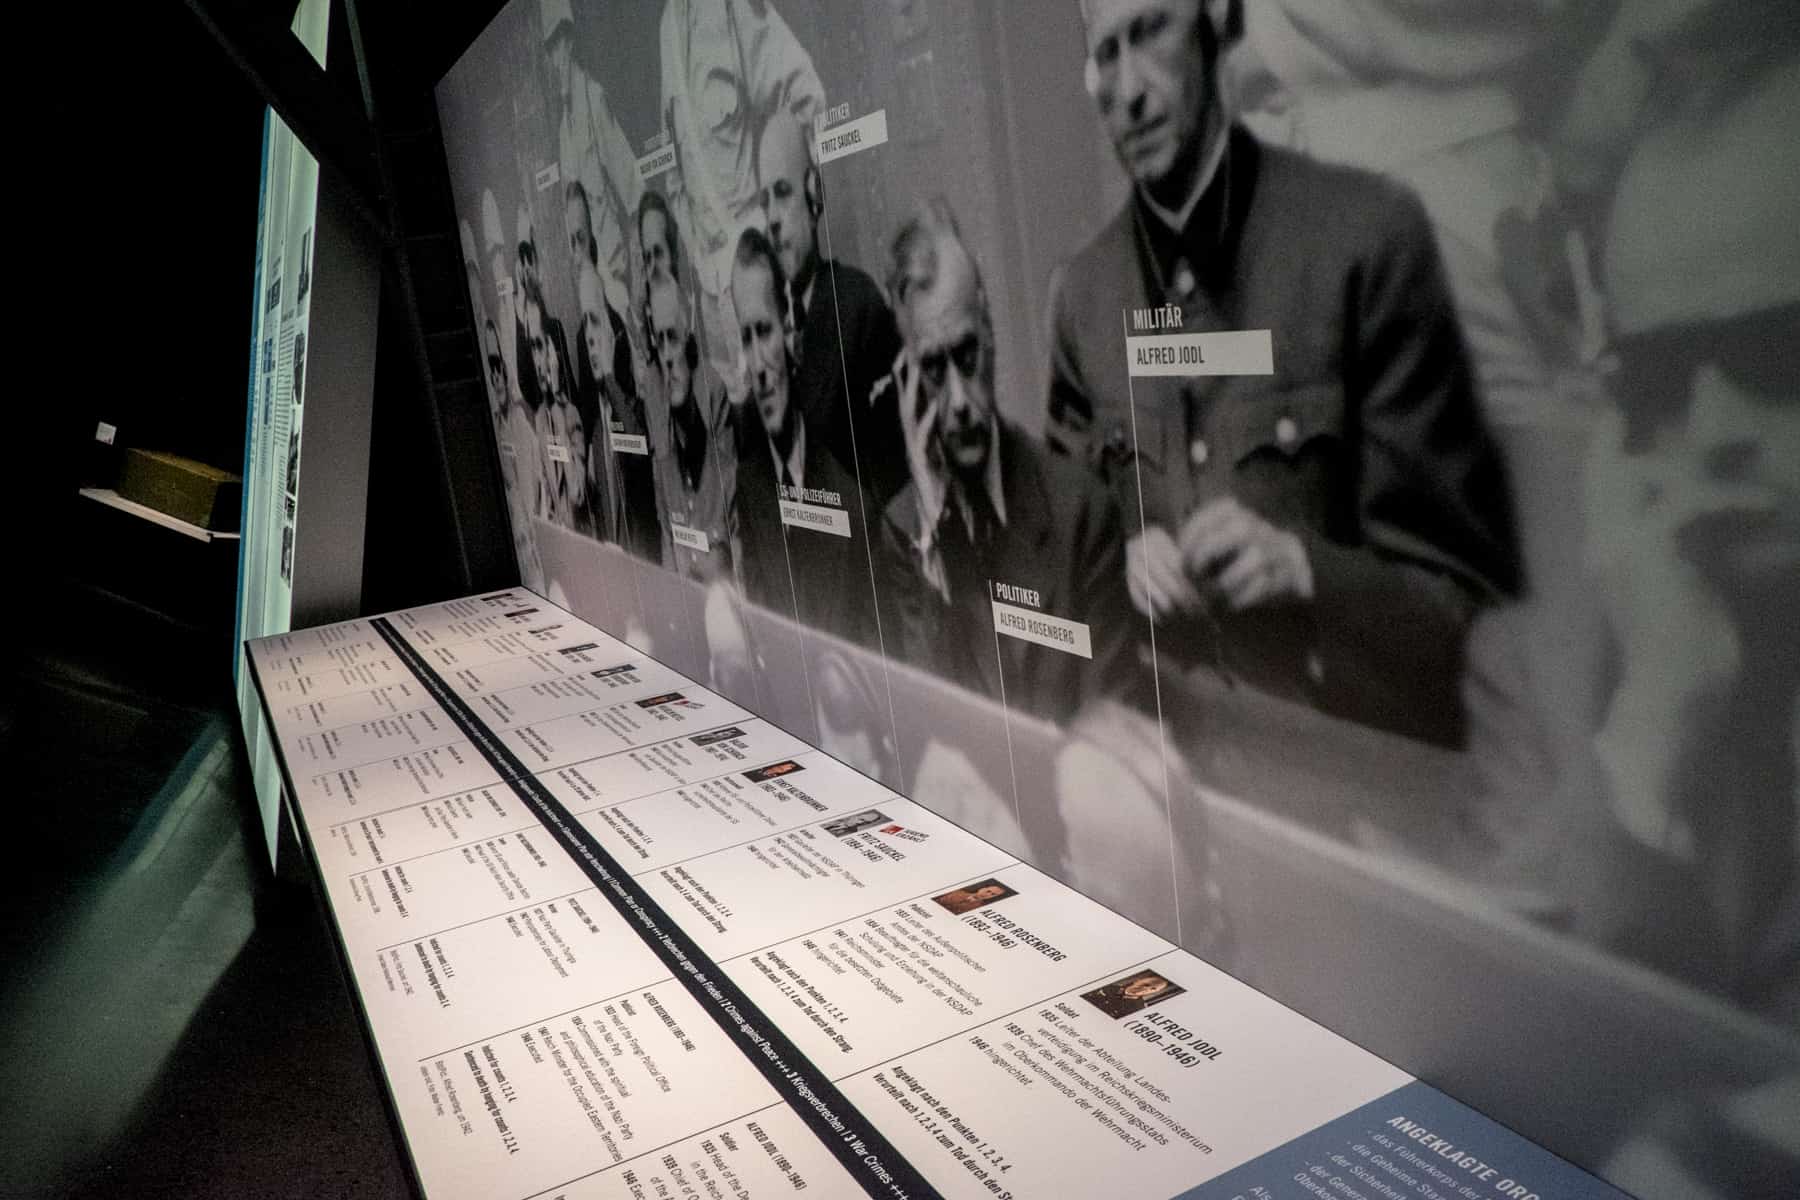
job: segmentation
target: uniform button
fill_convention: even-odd
[[[1276,437],[1279,444],[1284,447],[1290,447],[1296,440],[1299,432],[1296,422],[1290,417],[1283,416],[1276,423]]]
[[[1173,273],[1173,286],[1176,293],[1184,302],[1194,293],[1197,287],[1197,282],[1192,267],[1184,258],[1178,262]]]
[[[1204,466],[1209,457],[1210,451],[1204,440],[1195,438],[1190,445],[1190,460],[1194,466]]]

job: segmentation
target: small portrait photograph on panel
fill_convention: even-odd
[[[1183,993],[1185,989],[1155,971],[1145,969],[1083,994],[1082,998],[1114,1019],[1122,1019],[1155,1004]]]
[[[996,880],[990,878],[964,885],[934,897],[933,901],[954,915],[962,915],[1016,895],[1014,890]]]
[[[822,827],[826,832],[840,838],[845,837],[871,827],[889,822],[890,818],[880,811],[871,809],[844,816],[825,823]]]
[[[805,769],[802,765],[792,759],[788,759],[766,765],[743,773],[744,777],[754,783],[768,782]],[[743,737],[742,731],[735,729],[729,731],[733,736]],[[701,744],[696,737],[695,744]]]

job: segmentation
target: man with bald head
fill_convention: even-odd
[[[891,390],[880,388],[900,348],[894,318],[874,280],[853,265],[824,257],[820,245],[825,193],[812,135],[787,109],[780,109],[764,125],[758,141],[760,200],[769,236],[788,280],[790,318],[796,334],[796,370],[792,385],[795,400],[812,428],[839,462],[860,478],[870,508],[878,512],[906,480],[896,400]]]
[[[1472,372],[1430,226],[1419,200],[1396,183],[1261,144],[1237,123],[1217,80],[1222,53],[1242,34],[1242,0],[1082,0],[1086,85],[1132,191],[1122,209],[1057,275],[1048,422],[1111,488],[1125,514],[1127,581],[1162,668],[1215,673],[1356,721],[1456,746],[1465,736],[1460,692],[1465,637],[1476,610],[1519,587],[1510,509],[1500,458],[1479,417]],[[1197,334],[1267,330],[1273,367],[1263,374],[1128,377],[1128,334]]]
[[[1125,583],[1119,510],[1103,486],[1068,459],[1052,455],[1001,416],[995,391],[995,337],[982,276],[947,204],[939,198],[916,211],[895,237],[889,285],[904,346],[895,381],[911,478],[882,513],[879,568],[882,635],[889,654],[1012,707],[1051,720],[1065,720],[1089,697],[1122,690],[1133,623]]]
[[[740,533],[739,577],[746,596],[756,604],[843,639],[875,645],[873,597],[861,498],[855,477],[837,460],[798,401],[788,297],[792,294],[777,249],[763,232],[750,227],[740,237],[732,271],[731,297],[739,324],[749,431],[741,438],[736,500]]]
[[[701,351],[694,329],[693,303],[672,275],[654,275],[648,285],[648,317],[660,386],[650,389],[652,399],[662,410],[650,424],[655,440],[652,444],[654,473],[663,541],[662,565],[690,578],[711,582],[732,578],[737,525],[735,506],[737,449],[729,402]]]

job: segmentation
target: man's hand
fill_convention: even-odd
[[[909,474],[918,496],[922,531],[935,530],[946,499],[947,487],[940,453],[934,449],[938,404],[935,398],[921,407],[919,372],[903,348],[894,361],[893,372],[898,388],[898,406],[904,437]]]
[[[587,474],[590,464],[587,441],[584,432],[578,427],[568,434],[570,461],[566,468],[571,503],[577,506],[585,505],[587,490]]]
[[[1171,616],[1193,614],[1201,609],[1204,602],[1184,571],[1181,551],[1167,531],[1159,526],[1149,526],[1141,533],[1130,537],[1125,548],[1128,588],[1134,607],[1142,614],[1159,623]]]
[[[1180,556],[1187,578],[1197,587],[1205,602],[1238,612],[1279,603],[1306,602],[1313,598],[1314,579],[1304,545],[1297,535],[1272,523],[1228,495],[1207,503],[1189,517],[1180,534]]]

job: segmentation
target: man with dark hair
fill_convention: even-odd
[[[890,285],[904,347],[896,383],[911,479],[886,507],[881,524],[880,568],[883,635],[889,654],[1007,704],[1053,720],[1066,720],[1086,697],[1123,688],[1133,622],[1125,587],[1119,512],[1106,490],[1073,463],[1049,453],[1000,416],[994,392],[996,343],[981,275],[946,204],[938,199],[912,217],[895,238]]]
[[[644,309],[632,317],[640,323],[653,360],[657,357],[648,306],[649,287],[659,280],[670,280],[691,296],[697,284],[686,268],[680,238],[680,231],[666,198],[655,189],[646,189],[642,195],[636,215],[636,232],[641,260],[645,266]],[[693,333],[697,340],[703,339],[703,330],[695,329]]]
[[[486,318],[484,322],[482,341],[485,371],[490,400],[490,411],[497,428],[502,427],[513,402],[507,378],[506,366],[502,352],[498,328],[493,318]]]
[[[1111,486],[1126,514],[1127,574],[1133,605],[1156,624],[1155,648],[1163,666],[1205,666],[1341,716],[1454,746],[1464,738],[1460,687],[1465,634],[1476,609],[1520,587],[1504,469],[1479,417],[1469,362],[1426,214],[1411,192],[1359,170],[1328,166],[1259,143],[1235,122],[1215,81],[1220,53],[1241,32],[1242,4],[1178,0],[1083,0],[1087,85],[1133,190],[1122,211],[1061,271],[1055,297],[1051,426],[1080,431],[1091,467]],[[1158,334],[1269,331],[1273,364],[1266,374],[1128,377],[1126,325],[1133,312],[1159,312]]]
[[[663,540],[662,564],[685,576],[709,582],[732,577],[737,520],[735,509],[737,454],[727,398],[702,355],[694,333],[691,302],[671,275],[653,276],[648,287],[648,312],[661,385],[653,391],[653,400],[662,410],[651,424],[653,459]]]
[[[484,189],[480,198],[483,246],[488,259],[490,278],[485,282],[493,288],[494,304],[492,316],[500,341],[500,350],[505,368],[507,390],[511,394],[508,403],[522,397],[519,380],[516,298],[515,281],[509,273],[508,245],[503,228],[498,200],[492,189]]]
[[[564,187],[564,224],[569,242],[569,249],[577,271],[585,264],[599,270],[599,252],[595,241],[589,194],[578,180],[570,180]]]
[[[736,322],[729,310],[730,277],[737,233],[758,221],[759,187],[754,136],[776,109],[788,109],[802,126],[810,127],[825,107],[824,89],[812,61],[771,0],[665,0],[660,22],[661,116],[677,158],[676,170],[665,177],[697,286],[697,324],[704,329],[704,349],[717,375],[734,385]]]
[[[813,429],[842,464],[860,480],[869,507],[878,512],[906,480],[896,396],[881,386],[901,346],[894,318],[877,285],[866,273],[847,263],[822,257],[818,227],[824,211],[824,187],[810,131],[782,108],[766,122],[759,139],[760,199],[770,238],[789,282],[789,300],[797,346],[797,368],[792,382],[793,396]]]
[[[542,301],[541,267],[535,237],[534,223],[530,207],[523,202],[519,205],[516,217],[516,240],[514,246],[514,271],[511,288],[515,327],[514,334],[517,382],[520,394],[529,409],[535,414],[543,399],[539,391],[539,376],[531,361],[524,311],[526,293],[535,291]]]
[[[874,644],[872,581],[864,541],[861,501],[856,481],[835,458],[795,398],[787,277],[773,243],[760,231],[750,227],[739,237],[731,279],[731,300],[738,317],[748,408],[754,408],[756,428],[745,435],[741,449],[737,487],[742,552],[738,573],[748,600],[850,641]]]
[[[600,282],[603,294],[600,304],[609,308],[604,299],[605,282],[600,276],[600,257],[595,238],[595,226],[588,191],[578,180],[570,180],[564,187],[564,227],[572,260],[571,265],[577,283],[578,299],[585,276],[591,274]],[[590,375],[586,356],[583,351],[587,335],[585,315],[591,310],[584,301],[578,307],[581,314],[573,347],[575,372],[569,381],[574,402],[592,442],[597,442],[600,393],[591,383],[613,371],[613,363],[595,364]],[[601,536],[607,537],[603,519]],[[601,490],[606,491],[606,483],[601,483]]]
[[[683,265],[680,249],[679,232],[667,199],[659,192],[647,189],[642,196],[637,213],[637,229],[641,253],[646,266],[647,279],[678,277]]]
[[[542,294],[534,280],[527,284],[521,311],[539,403],[533,417],[536,447],[541,459],[537,493],[533,512],[565,528],[591,533],[587,499],[587,429],[572,397],[573,384],[562,327],[546,313]]]

